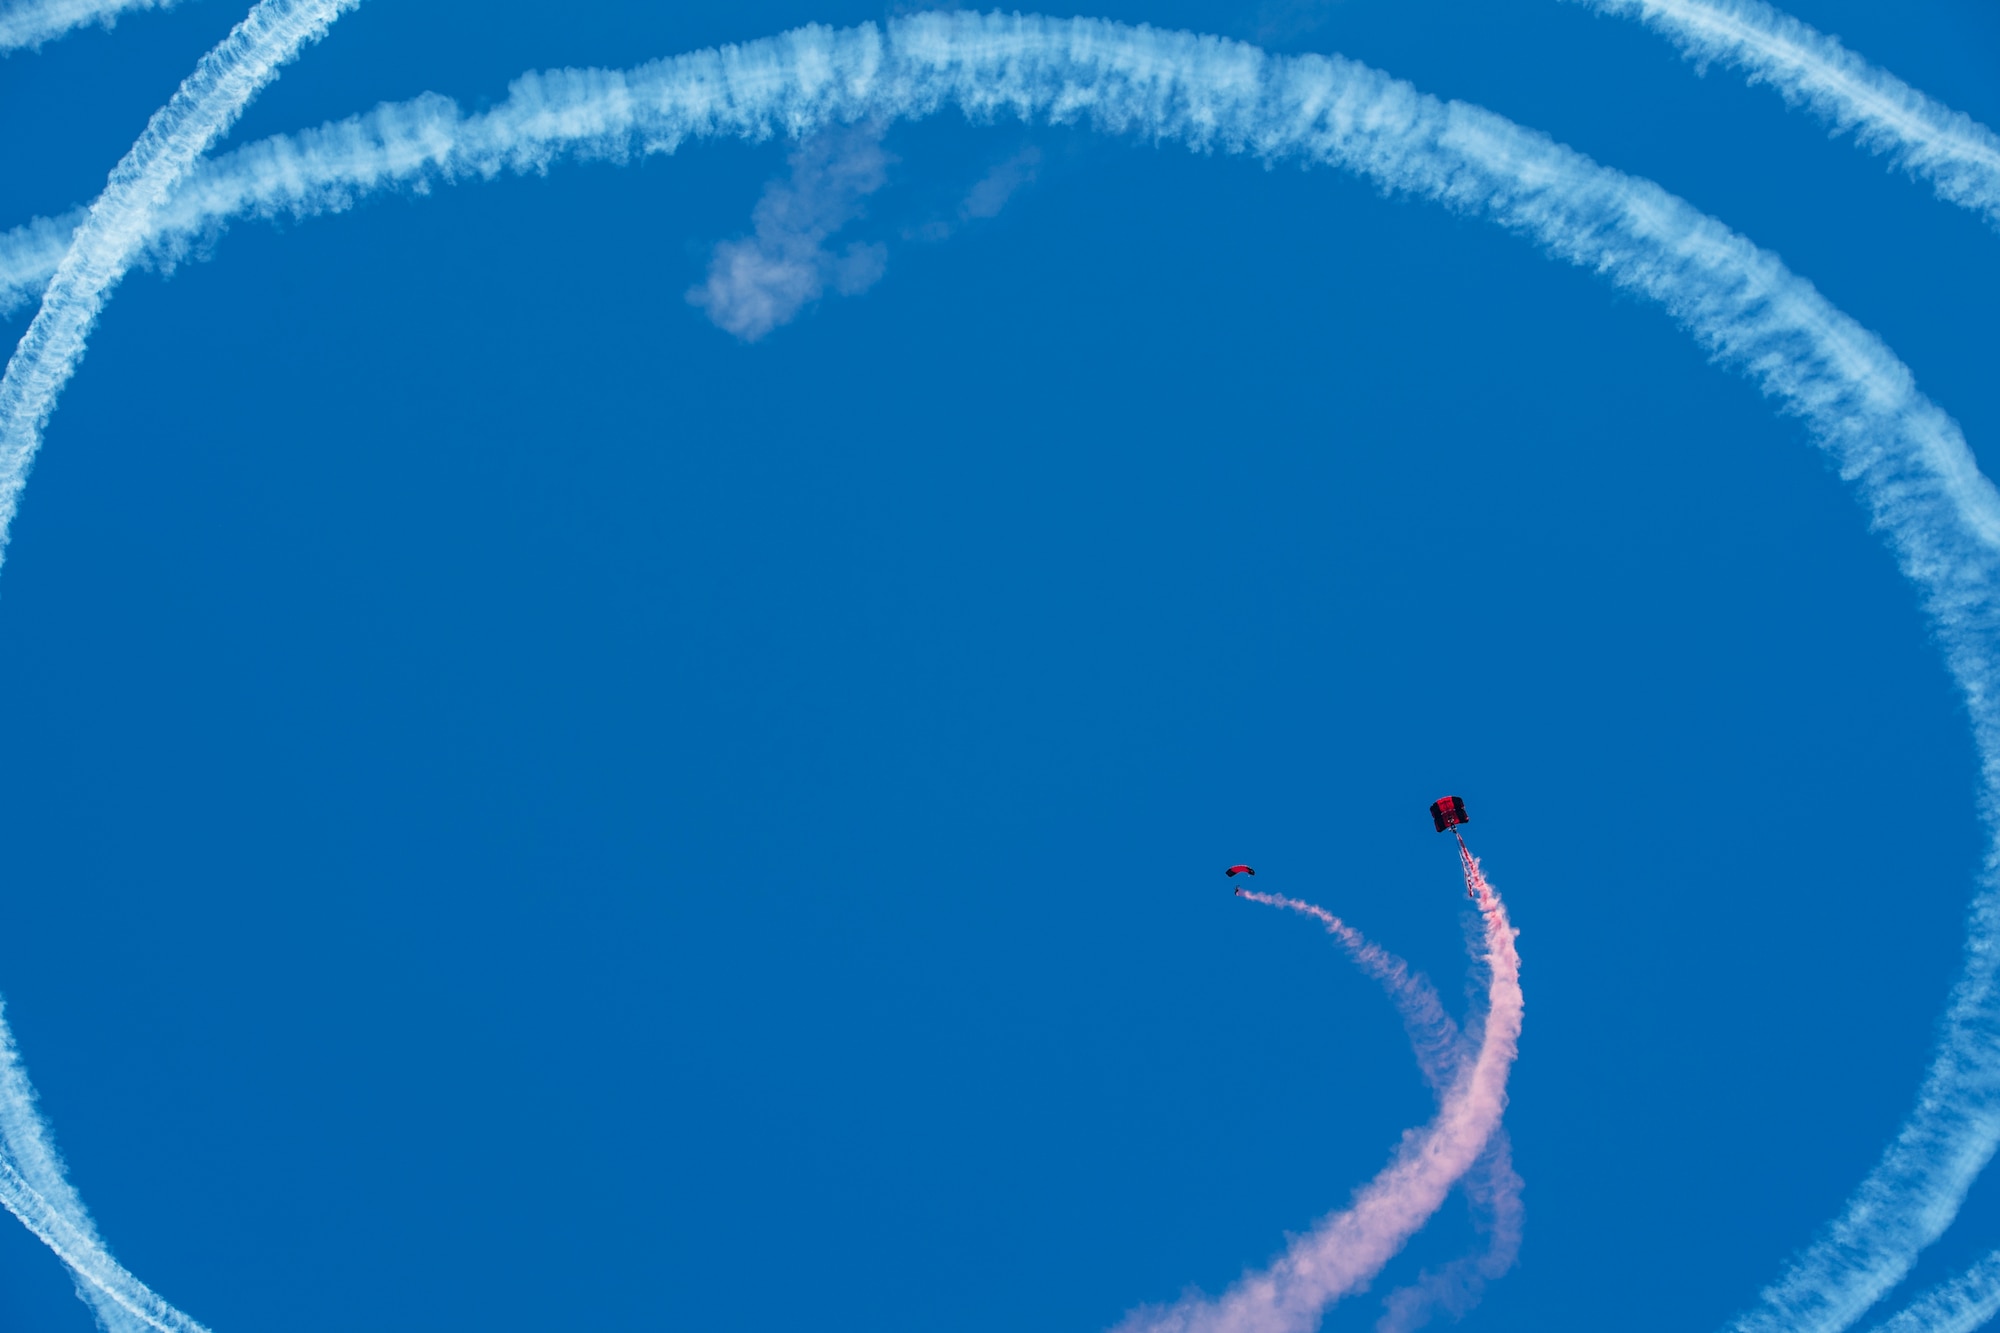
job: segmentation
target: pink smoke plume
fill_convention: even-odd
[[[1499,1129],[1461,1183],[1484,1246],[1435,1270],[1424,1270],[1415,1283],[1392,1292],[1384,1301],[1385,1311],[1376,1326],[1376,1333],[1413,1333],[1441,1310],[1456,1320],[1476,1305],[1488,1283],[1507,1273],[1518,1257],[1524,1227],[1523,1182],[1512,1166],[1511,1146],[1504,1129]],[[1412,973],[1406,961],[1378,946],[1324,908],[1288,897],[1243,890],[1238,895],[1260,903],[1298,912],[1320,921],[1366,975],[1380,983],[1399,1013],[1426,1083],[1441,1096],[1473,1051],[1426,977]]]
[[[1409,1333],[1427,1324],[1438,1310],[1459,1319],[1478,1303],[1487,1285],[1509,1271],[1519,1255],[1525,1220],[1521,1178],[1512,1165],[1510,1140],[1503,1129],[1496,1131],[1486,1150],[1461,1183],[1471,1203],[1475,1226],[1485,1238],[1485,1246],[1433,1270],[1425,1270],[1414,1283],[1392,1292],[1384,1301],[1385,1311],[1376,1324],[1376,1333]]]
[[[1437,1114],[1424,1129],[1407,1132],[1388,1166],[1357,1192],[1349,1207],[1327,1217],[1294,1241],[1267,1271],[1248,1275],[1217,1300],[1190,1297],[1170,1307],[1138,1310],[1121,1325],[1121,1333],[1313,1333],[1328,1305],[1365,1286],[1437,1209],[1492,1141],[1506,1106],[1506,1082],[1516,1054],[1524,1009],[1514,931],[1496,894],[1468,853],[1464,858],[1467,883],[1483,917],[1484,961],[1489,973],[1487,1013],[1476,1053],[1459,1067],[1442,1094]],[[1321,917],[1331,925],[1339,920],[1328,913]],[[1322,910],[1298,904],[1317,916]]]

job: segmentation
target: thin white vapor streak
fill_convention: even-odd
[[[561,70],[523,76],[492,111],[466,117],[446,98],[428,97],[240,150],[200,168],[170,202],[155,238],[165,260],[234,216],[303,215],[346,207],[371,190],[545,169],[563,155],[622,160],[704,137],[797,138],[835,124],[932,114],[950,106],[979,121],[1007,117],[1077,124],[1215,151],[1347,168],[1380,186],[1488,219],[1660,306],[1722,364],[1747,376],[1834,458],[1917,591],[1967,705],[1982,770],[1981,811],[1990,828],[2000,807],[2000,582],[2000,494],[1980,471],[1957,425],[1929,399],[1889,348],[1771,255],[1653,183],[1620,173],[1481,108],[1432,98],[1378,71],[1334,56],[1277,57],[1224,39],[1090,20],[954,13],[922,15],[840,31],[821,27],[620,70]],[[1834,1333],[1861,1318],[1951,1221],[2000,1138],[2000,852],[1990,853],[1970,909],[1966,960],[1940,1023],[1936,1049],[1912,1113],[1839,1219],[1735,1326],[1742,1333]],[[0,458],[0,484],[17,491],[25,453]]]
[[[12,1033],[4,1018],[4,1000],[0,1000],[0,1166],[11,1172],[42,1209],[52,1211],[62,1220],[69,1251],[103,1251],[102,1243],[79,1196],[67,1180],[60,1158],[51,1141]],[[116,1333],[123,1333],[129,1321],[121,1307],[72,1265],[80,1297],[96,1309],[101,1320]],[[0,1201],[18,1216],[11,1193],[0,1190]],[[47,1241],[47,1230],[29,1222],[30,1229]]]
[[[0,1158],[0,1202],[53,1251],[112,1309],[124,1317],[118,1323],[153,1329],[163,1333],[209,1333],[206,1328],[163,1301],[107,1255],[94,1233],[79,1229],[66,1209],[56,1207],[29,1184],[22,1173],[6,1160]]]
[[[1872,1333],[1970,1333],[1984,1327],[2000,1314],[2000,1251],[1996,1251],[1955,1278],[1932,1289],[1895,1316],[1877,1326]]]
[[[36,47],[73,29],[94,23],[110,28],[121,14],[134,10],[172,7],[178,0],[16,0],[0,7],[0,53],[26,47]]]
[[[1696,61],[1720,60],[1743,69],[1753,81],[1771,84],[1791,103],[1807,106],[1840,133],[1852,130],[1858,143],[1931,183],[1938,197],[1984,215],[1988,222],[2000,227],[2000,136],[1970,117],[1931,98],[1803,22],[1760,0],[1581,0],[1605,13],[1636,17],[1663,33]]]
[[[4,539],[47,418],[83,353],[86,339],[112,287],[121,279],[153,225],[154,214],[198,157],[234,122],[246,104],[299,50],[358,0],[261,0],[218,46],[206,54],[112,172],[106,187],[76,229],[45,290],[41,307],[0,377],[0,544]],[[202,1327],[168,1305],[115,1263],[105,1248],[52,1148],[10,1034],[0,1027],[0,1151],[22,1188],[0,1191],[0,1201],[65,1260],[107,1327],[121,1333],[134,1317],[160,1330],[197,1333]]]
[[[303,47],[360,0],[261,0],[216,48],[207,53],[114,169],[51,277],[40,309],[0,377],[0,551],[45,424],[63,386],[74,372],[102,306],[153,229],[154,215],[195,162],[234,121],[251,98]]]

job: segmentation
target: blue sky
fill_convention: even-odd
[[[231,229],[206,260],[123,284],[51,426],[0,577],[0,697],[15,699],[0,782],[8,903],[0,993],[77,1184],[123,1263],[211,1328],[1105,1329],[1136,1304],[1223,1286],[1345,1199],[1431,1106],[1388,1004],[1312,928],[1232,901],[1221,866],[1333,908],[1461,996],[1466,900],[1423,806],[1452,790],[1522,932],[1528,1019],[1508,1120],[1530,1210],[1522,1262],[1465,1322],[1486,1331],[1718,1328],[1843,1202],[1908,1109],[1954,969],[1982,841],[1966,717],[1906,583],[1823,454],[1657,311],[1489,226],[1336,174],[951,113],[884,133],[883,183],[830,240],[880,257],[875,279],[745,343],[686,299],[788,166],[786,144],[699,143],[671,156],[382,196],[339,216]],[[1101,15],[1345,55],[1504,114],[1675,192],[1768,248],[1896,349],[1991,469],[2000,236],[1725,69],[1698,74],[1653,32],[1558,2],[1344,4],[1098,6]],[[886,11],[783,3],[669,9],[369,0],[257,99],[228,145],[437,90],[476,110],[536,67],[614,65]],[[0,226],[83,202],[239,7],[194,0],[0,60]],[[1791,10],[1953,107],[2000,124],[2000,22],[1986,5],[1798,3]],[[0,1227],[0,1327],[84,1331],[91,1320],[47,1250]],[[1910,1282],[1913,1293],[1993,1248],[2000,1210],[1989,1181]],[[1468,1243],[1452,1203],[1383,1277],[1382,1290]],[[964,201],[1011,163],[1016,187],[988,217]],[[1380,1303],[1362,1295],[1325,1327],[1369,1329]]]

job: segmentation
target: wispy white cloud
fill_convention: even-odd
[[[827,244],[834,234],[863,214],[863,201],[886,183],[890,158],[883,148],[881,126],[863,125],[823,131],[802,144],[789,156],[789,176],[769,183],[753,212],[753,234],[715,245],[706,281],[687,292],[689,302],[703,309],[717,326],[747,341],[757,341],[819,299],[829,286],[842,296],[863,293],[883,276],[888,250],[880,243],[853,242],[836,250]]]
[[[1966,115],[1932,99],[1816,29],[1760,0],[1579,0],[1603,12],[1639,18],[1667,36],[1698,62],[1721,61],[1745,70],[1753,82],[1769,83],[1793,104],[1805,106],[1831,125],[1836,133],[1852,131],[1858,143],[1931,183],[1938,197],[1983,214],[1989,223],[2000,226],[2000,136]]]
[[[967,224],[996,217],[1017,192],[1037,179],[1042,159],[1041,149],[1028,145],[994,165],[969,188],[948,217],[935,217],[921,224],[905,228],[905,239],[933,242],[945,241]]]
[[[171,8],[178,0],[14,0],[10,3],[0,3],[0,53],[26,47],[35,48],[76,28],[96,23],[108,28],[114,25],[120,15],[137,10]]]
[[[467,117],[445,98],[426,98],[239,150],[196,170],[148,225],[156,258],[167,263],[236,216],[305,215],[345,207],[372,190],[546,168],[562,155],[616,160],[674,150],[692,137],[804,138],[832,128],[958,108],[972,118],[1075,123],[1210,150],[1320,163],[1351,171],[1385,189],[1484,218],[1662,308],[1722,365],[1746,376],[1829,453],[1913,584],[1966,702],[1982,767],[1982,808],[1990,826],[2000,810],[2000,494],[1978,468],[1957,424],[1924,394],[1894,352],[1771,255],[1653,183],[1622,174],[1478,107],[1432,98],[1376,70],[1333,56],[1278,57],[1223,39],[1092,20],[938,13],[846,30],[810,27],[774,39],[660,61],[631,71],[561,70],[523,76],[493,110]],[[1941,1022],[1934,1056],[1907,1121],[1822,1242],[1735,1325],[1743,1333],[1835,1333],[1850,1326],[1907,1274],[1917,1254],[1949,1225],[2000,1138],[2000,849],[1995,850],[1971,904],[1965,962]],[[0,485],[8,517],[39,427],[81,347],[80,334],[30,396],[0,393]]]

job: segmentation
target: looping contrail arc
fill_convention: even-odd
[[[1838,133],[1852,132],[1861,147],[1886,155],[1892,164],[1930,182],[1937,197],[1980,214],[1989,224],[2000,228],[2000,135],[1963,113],[1933,99],[1796,18],[1760,0],[1578,0],[1604,13],[1633,17],[1660,31],[1697,62],[1722,61],[1744,70],[1754,82],[1770,83],[1788,102],[1807,107]]]
[[[261,0],[218,46],[205,55],[111,173],[105,189],[78,227],[43,295],[41,307],[0,377],[0,548],[46,422],[62,388],[74,371],[99,311],[152,229],[157,210],[194,163],[235,120],[245,106],[299,51],[359,0]],[[205,1333],[201,1326],[158,1297],[112,1260],[52,1148],[10,1033],[0,1018],[0,1139],[10,1187],[0,1192],[0,1201],[71,1266],[81,1294],[113,1333],[125,1333],[136,1321],[166,1333]]]
[[[419,100],[231,154],[196,173],[168,204],[173,216],[212,227],[244,212],[305,214],[339,208],[384,187],[542,169],[562,155],[614,158],[672,150],[691,137],[795,137],[835,123],[927,115],[951,105],[977,120],[1011,117],[1080,124],[1218,151],[1340,166],[1384,188],[1488,219],[1662,307],[1720,363],[1749,377],[1832,455],[1918,592],[1966,702],[1982,767],[1982,813],[1990,827],[2000,804],[2000,496],[1977,467],[1957,425],[1922,393],[1893,352],[1771,255],[1653,183],[1622,174],[1480,108],[1437,100],[1368,67],[1333,56],[1276,57],[1228,40],[1099,21],[958,13],[921,15],[844,31],[809,27],[779,38],[661,61],[632,71],[564,70],[524,76],[495,110],[468,118],[442,97]],[[1953,991],[1914,1111],[1839,1219],[1738,1326],[1745,1333],[1838,1333],[1906,1275],[1917,1254],[1948,1226],[2000,1137],[2000,862],[1990,857],[1971,908],[1965,967]],[[0,386],[0,522],[10,517],[40,432],[109,282],[101,284],[60,345],[41,332],[36,375],[16,375],[20,353]]]

